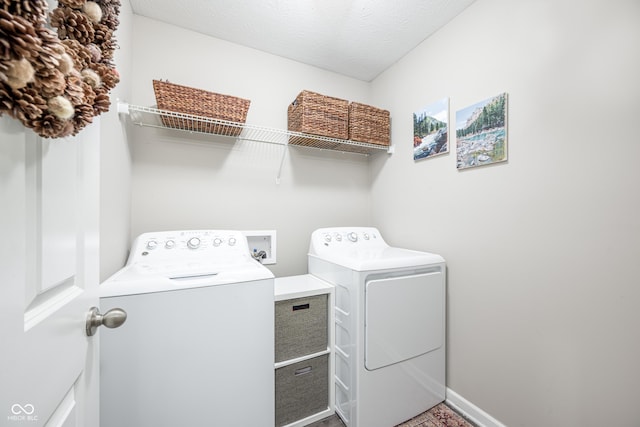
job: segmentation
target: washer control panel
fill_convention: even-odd
[[[314,231],[311,236],[310,253],[317,254],[327,251],[362,250],[383,248],[388,246],[381,236],[378,230],[372,227],[336,227],[334,228],[325,228]]]
[[[141,263],[149,264],[166,262],[168,260],[175,262],[217,258],[221,257],[227,260],[233,258],[244,259],[250,256],[246,237],[240,231],[226,230],[184,230],[182,231],[168,231],[144,233],[135,239],[126,265]]]
[[[334,242],[339,243],[344,241],[354,243],[372,241],[376,241],[377,239],[381,239],[379,232],[374,228],[329,228],[325,229],[316,230],[317,235],[315,236],[321,235],[324,242],[328,244]]]

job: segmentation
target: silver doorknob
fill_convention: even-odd
[[[104,314],[100,314],[98,307],[92,307],[87,315],[86,324],[86,332],[87,336],[93,336],[99,326],[105,326],[108,328],[116,328],[122,325],[126,321],[127,313],[123,310],[119,308],[115,308],[108,311]]]

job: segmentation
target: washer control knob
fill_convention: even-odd
[[[173,240],[167,240],[165,243],[165,248],[168,249],[173,249],[175,246],[175,241]]]
[[[188,248],[192,249],[196,249],[200,246],[201,242],[200,238],[196,237],[191,237],[187,242],[187,244]]]
[[[332,239],[330,235],[328,234],[327,233],[324,237],[324,240],[327,242],[331,242]]]
[[[363,236],[365,240],[369,240],[369,234],[367,233],[363,233]]]
[[[157,245],[157,241],[153,240],[151,240],[147,242],[146,247],[147,249],[152,250],[156,248],[158,244]]]
[[[213,245],[216,247],[220,246],[221,242],[222,244],[222,239],[218,238],[215,238],[213,241]]]
[[[231,236],[228,240],[228,242],[229,246],[233,246],[235,245],[237,241],[236,238],[232,237]]]
[[[357,234],[354,232],[349,232],[347,236],[350,241],[353,242],[357,242],[358,238]]]
[[[342,241],[342,236],[340,234],[336,233],[335,236],[335,240],[339,242]]]

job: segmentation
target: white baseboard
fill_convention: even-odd
[[[506,425],[502,423],[454,391],[447,387],[446,392],[446,404],[462,414],[466,418],[467,418],[479,427],[506,427]]]

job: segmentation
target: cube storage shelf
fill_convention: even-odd
[[[275,301],[275,427],[302,427],[334,414],[335,386],[333,372],[334,368],[333,351],[334,343],[333,324],[334,288],[329,284],[308,274],[304,275],[276,278],[274,283]]]
[[[162,110],[156,108],[140,106],[118,102],[118,112],[128,114],[132,123],[142,126],[171,129],[193,133],[210,134],[239,139],[283,145],[293,145],[310,148],[349,152],[367,155],[379,152],[393,153],[393,146],[383,146],[376,144],[314,135],[298,132],[234,122]]]

